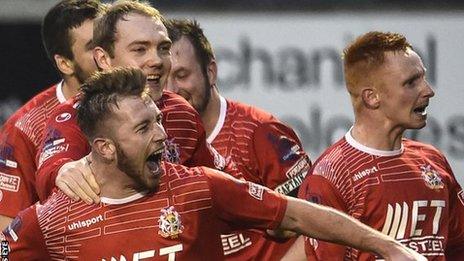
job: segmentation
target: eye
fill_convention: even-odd
[[[164,43],[166,44],[162,44],[159,48],[159,51],[163,54],[170,55],[171,45],[170,43]]]
[[[136,132],[142,134],[146,132],[147,132],[148,128],[148,126],[149,125],[146,124],[142,125],[139,129],[138,128]]]
[[[134,47],[131,51],[138,53],[144,53],[146,51],[146,47],[142,46],[136,46],[138,47]]]
[[[189,74],[185,71],[179,71],[181,72],[177,72],[175,75],[175,78],[179,80],[185,79],[188,75]]]

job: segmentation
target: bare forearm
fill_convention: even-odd
[[[389,254],[385,251],[394,246],[399,246],[399,243],[375,230],[361,223],[353,218],[334,209],[323,206],[310,203],[301,200],[293,199],[289,199],[289,205],[287,209],[286,217],[282,223],[282,226],[288,225],[287,229],[294,230],[307,236],[331,242],[337,243],[354,247],[365,251],[374,252],[385,257]]]

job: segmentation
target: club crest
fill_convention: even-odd
[[[180,162],[180,158],[179,145],[175,143],[174,144],[174,139],[167,139],[165,142],[165,148],[164,155],[163,155],[165,160],[172,163],[179,164]]]
[[[441,178],[436,170],[435,170],[429,165],[425,165],[427,166],[421,166],[421,170],[422,172],[421,176],[422,176],[427,186],[432,189],[441,189],[445,186],[444,185]]]
[[[184,228],[182,224],[181,219],[179,213],[175,211],[173,206],[172,206],[162,209],[161,210],[161,214],[158,222],[159,224],[159,229],[158,234],[165,238],[171,237],[169,238],[174,239],[178,237],[178,235],[182,233]]]

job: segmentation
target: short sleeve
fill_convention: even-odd
[[[2,241],[2,245],[7,244],[9,248],[8,256],[9,260],[50,260],[50,258],[46,248],[44,239],[38,223],[36,211],[36,205],[34,205],[17,214],[18,215],[6,229],[1,233]],[[3,258],[3,251],[2,256]]]
[[[258,164],[259,173],[262,184],[283,194],[287,194],[298,189],[311,165],[309,158],[304,150],[300,141],[295,132],[288,126],[275,120],[270,120],[259,125],[254,131],[252,148],[254,160]]]
[[[287,203],[286,197],[263,186],[254,183],[242,181],[234,178],[227,174],[219,171],[205,168],[205,173],[208,180],[212,196],[213,207],[218,216],[229,224],[234,229],[248,229],[252,228],[267,229],[274,229],[279,226],[285,214]]]
[[[25,134],[15,127],[13,123],[9,120],[1,130],[0,139],[0,214],[9,217],[14,217],[22,210],[37,202],[38,198],[35,188],[35,175],[36,167],[34,159],[35,153],[35,147]]]

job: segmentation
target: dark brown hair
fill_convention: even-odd
[[[115,68],[113,69],[94,73],[81,87],[81,95],[79,104],[77,110],[77,117],[78,123],[81,129],[90,141],[101,134],[104,123],[111,115],[114,106],[118,107],[118,102],[122,97],[133,96],[141,96],[145,95],[147,91],[145,87],[146,82],[146,78],[140,69],[132,68]]]

